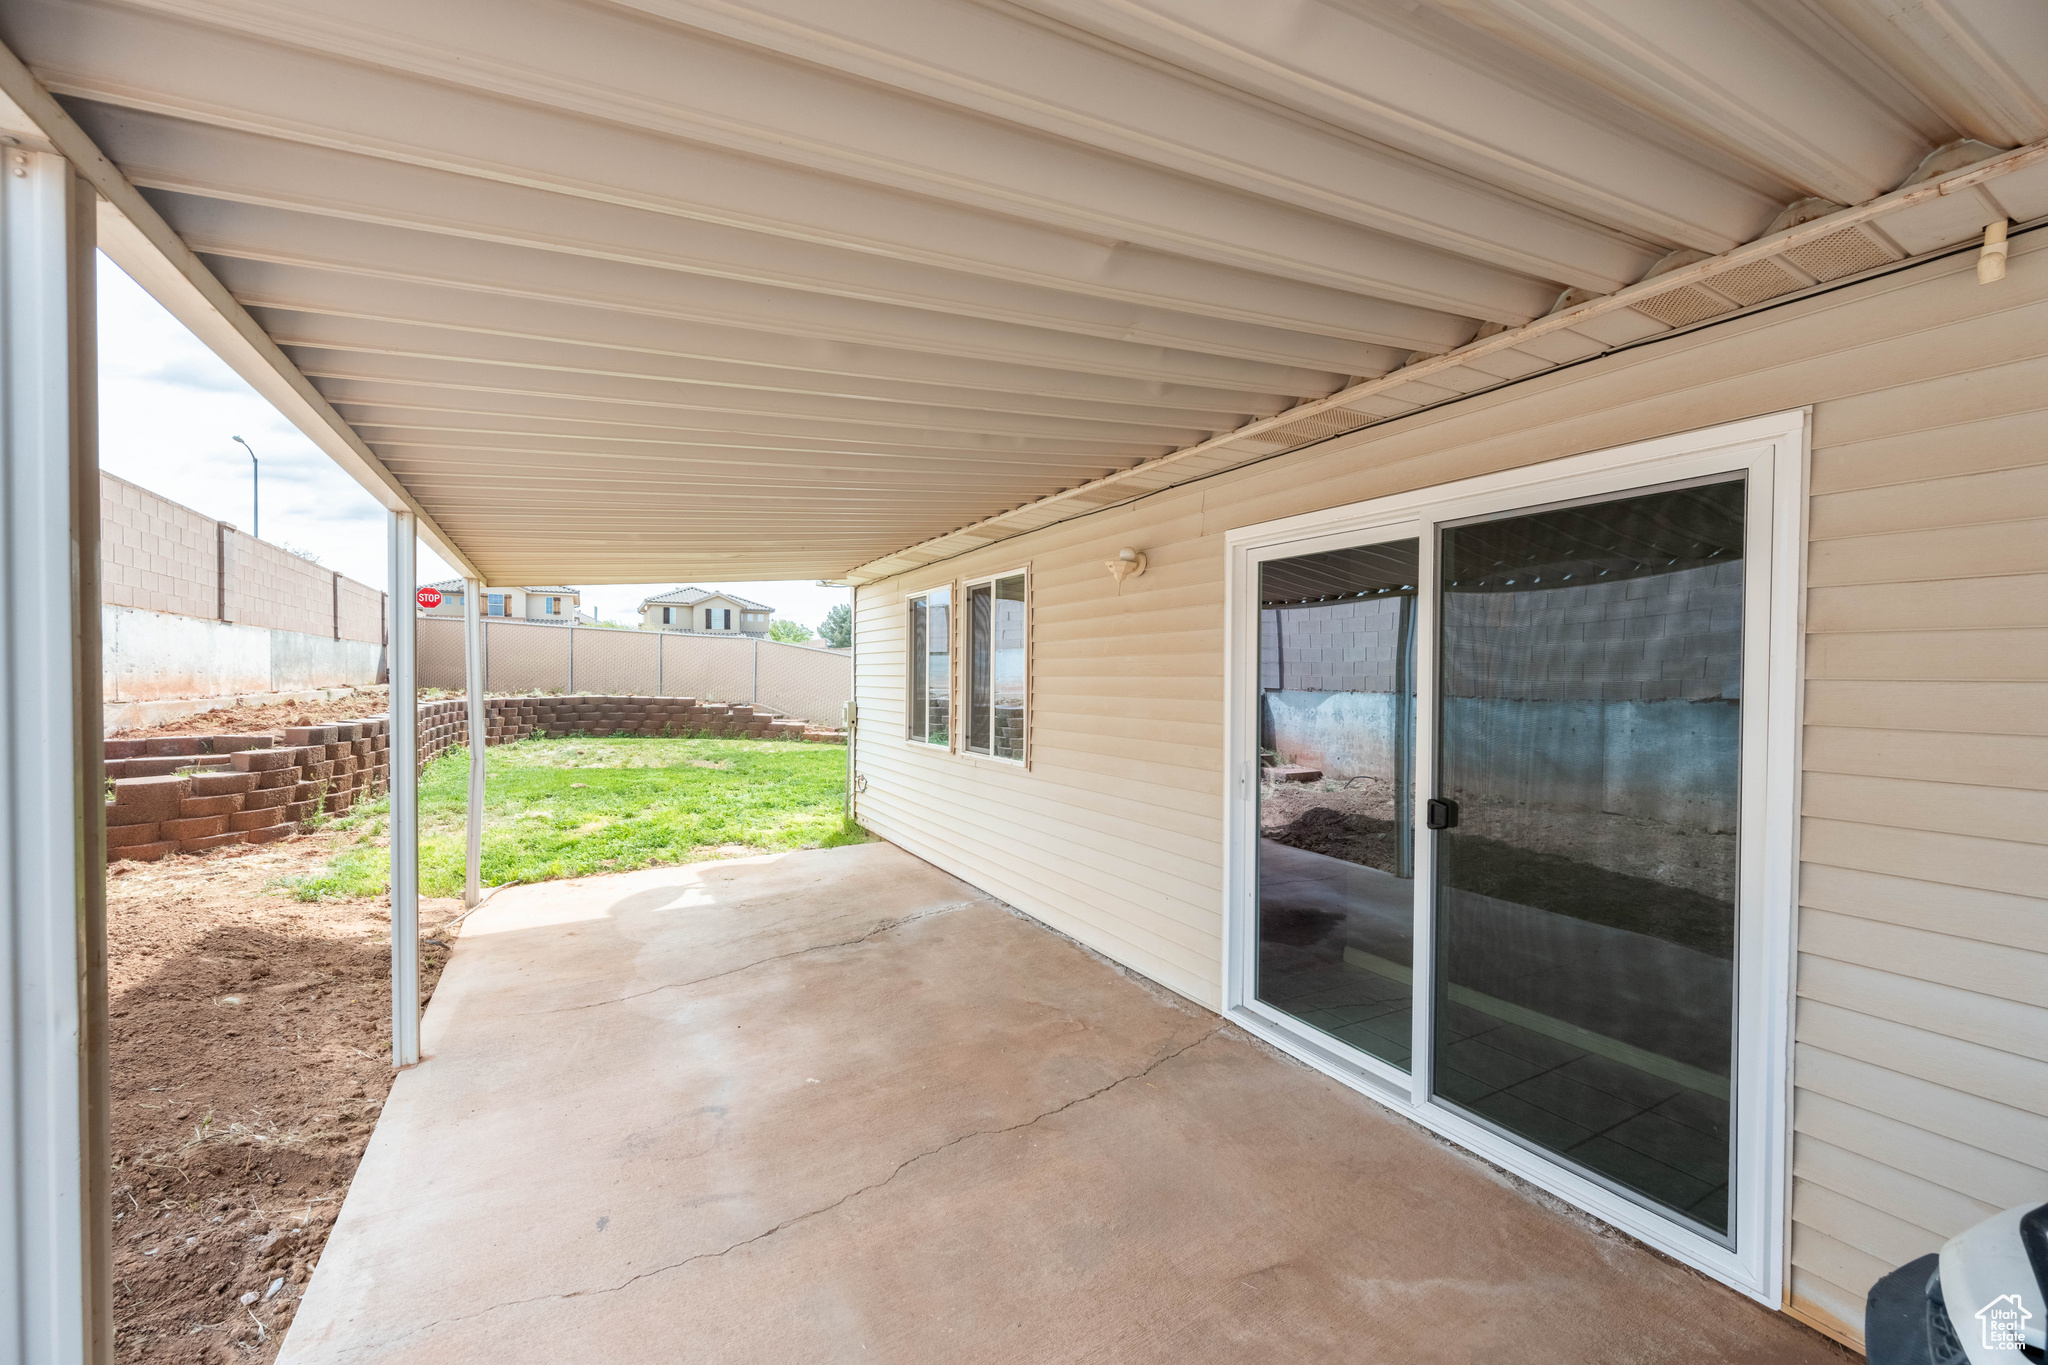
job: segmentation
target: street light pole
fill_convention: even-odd
[[[236,442],[241,443],[248,452],[252,461],[252,538],[260,540],[260,464],[253,449],[245,439],[238,435],[231,438]]]

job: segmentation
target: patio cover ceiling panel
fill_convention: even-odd
[[[2048,162],[1992,156],[2048,138],[2048,10],[1987,0],[1726,0],[1674,5],[1615,0],[1301,0],[1248,7],[1231,0],[903,0],[859,6],[822,0],[16,0],[0,12],[0,34],[324,400],[336,421],[492,582],[878,576],[1940,246],[2048,209]],[[1901,195],[1930,151],[1967,139],[1935,172],[1990,171]]]

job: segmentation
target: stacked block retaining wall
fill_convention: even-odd
[[[238,843],[261,844],[295,833],[317,810],[335,815],[386,791],[389,781],[389,719],[380,715],[349,722],[286,728],[282,733],[181,735],[106,740],[106,774],[114,789],[106,810],[108,859],[152,860],[174,852],[194,853]],[[753,705],[701,702],[695,699],[619,696],[485,698],[486,745],[511,742],[536,733],[781,739],[844,743],[844,733],[781,717]],[[467,701],[456,697],[423,703],[418,708],[420,765],[467,740]]]

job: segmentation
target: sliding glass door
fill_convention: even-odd
[[[1418,541],[1410,538],[1270,560],[1261,566],[1259,591],[1258,998],[1300,1022],[1398,1068],[1411,1064],[1414,897],[1412,841],[1415,612],[1418,583]]]
[[[1434,1093],[1469,1114],[1717,1235],[1727,1234],[1741,709],[1745,481],[1734,479],[1450,526],[1440,530],[1437,814]]]
[[[1745,446],[1651,443],[1671,458],[1610,452],[1233,533],[1233,738],[1242,764],[1233,809],[1227,991],[1233,1018],[1495,1160],[1755,1293],[1780,1262],[1783,1061],[1790,937],[1797,618],[1786,604],[1784,508],[1796,508],[1803,425],[1796,416],[1748,423],[1766,436]]]

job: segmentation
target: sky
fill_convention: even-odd
[[[232,437],[243,436],[260,460],[260,538],[309,554],[328,567],[380,590],[386,586],[386,522],[383,507],[107,258],[98,261],[100,461],[103,470],[247,532],[253,529],[251,457]],[[848,601],[847,591],[801,582],[699,583],[695,586],[729,591],[776,608],[778,615],[814,629],[834,605]],[[630,625],[639,600],[684,584],[579,585],[584,611]],[[418,548],[418,577],[422,583],[455,577],[455,571],[423,544]]]

